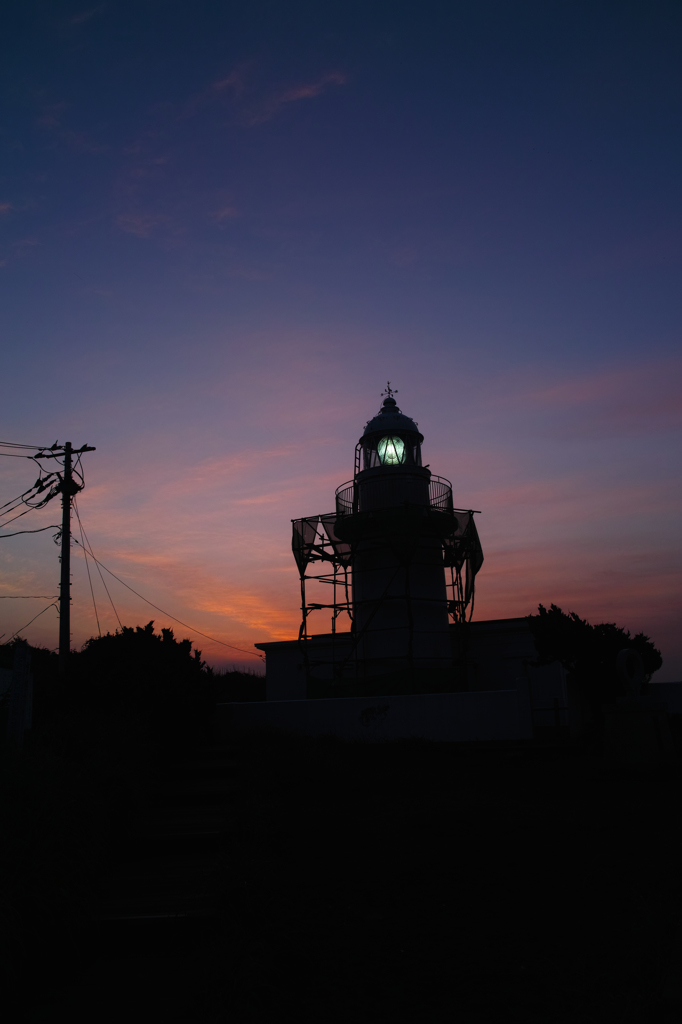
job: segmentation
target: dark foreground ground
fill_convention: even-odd
[[[680,770],[637,777],[605,770],[599,757],[562,748],[478,750],[418,742],[360,745],[332,741],[295,741],[263,737],[231,750],[235,787],[225,799],[225,834],[206,871],[220,913],[211,929],[156,933],[106,949],[93,942],[89,949],[74,950],[73,968],[61,989],[27,999],[25,1020],[152,1020],[212,1022],[441,1022],[576,1022],[594,1024],[679,1021],[682,1013],[668,998],[682,939]]]

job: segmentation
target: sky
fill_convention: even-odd
[[[298,635],[299,581],[291,550],[291,519],[334,510],[334,489],[352,477],[354,448],[389,379],[402,409],[420,424],[425,463],[452,482],[456,506],[476,509],[485,561],[478,578],[474,619],[515,617],[550,604],[651,636],[664,655],[657,681],[682,679],[682,532],[680,528],[682,177],[682,6],[675,2],[508,2],[274,2],[6,0],[0,46],[0,329],[3,379],[0,438],[23,444],[92,444],[77,505],[97,559],[164,612],[155,610],[105,573],[110,599],[91,565],[101,631],[153,621],[193,639],[210,665],[261,668],[252,644]],[[57,646],[58,550],[49,531],[3,539],[0,551],[0,631],[6,637],[47,608],[21,635],[37,645]],[[76,648],[98,631],[83,553],[74,545],[72,635]],[[0,505],[35,482],[34,463],[0,456]],[[60,522],[57,501],[20,519],[25,530]],[[208,640],[171,621],[169,614],[216,639]]]

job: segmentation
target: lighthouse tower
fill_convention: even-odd
[[[310,697],[446,691],[453,689],[453,647],[458,648],[456,624],[464,622],[473,604],[474,578],[484,559],[471,510],[454,509],[451,484],[422,464],[423,437],[415,421],[399,409],[389,381],[379,413],[369,420],[356,447],[354,477],[336,490],[336,511],[293,521],[292,548],[300,574],[302,619],[298,640],[257,645],[268,653],[268,686],[276,693]],[[319,633],[310,627],[331,612],[331,632]]]
[[[407,669],[419,672],[448,669],[452,657],[442,539],[452,533],[454,515],[450,483],[432,475],[429,468],[422,465],[421,448],[424,438],[415,422],[399,409],[389,384],[380,412],[367,423],[357,447],[354,481],[338,489],[335,534],[351,546],[353,631],[361,670],[365,677]]]

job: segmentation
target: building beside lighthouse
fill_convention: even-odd
[[[569,716],[565,674],[558,664],[539,668],[532,635],[525,619],[472,621],[476,577],[483,564],[483,553],[475,521],[477,511],[456,506],[450,481],[434,474],[423,458],[424,437],[414,419],[400,409],[389,384],[379,412],[367,422],[356,445],[353,478],[336,489],[333,510],[292,521],[292,551],[299,571],[301,620],[299,635],[289,640],[256,644],[266,655],[267,699],[264,703],[226,705],[233,728],[274,727],[310,734],[331,733],[349,737],[395,738],[405,736],[458,740],[511,740],[529,738],[539,729],[567,729]]]

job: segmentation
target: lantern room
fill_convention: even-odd
[[[362,437],[359,442],[356,461],[356,472],[378,467],[421,466],[421,445],[424,439],[415,422],[401,412],[391,392],[385,399],[380,412],[367,423]]]

